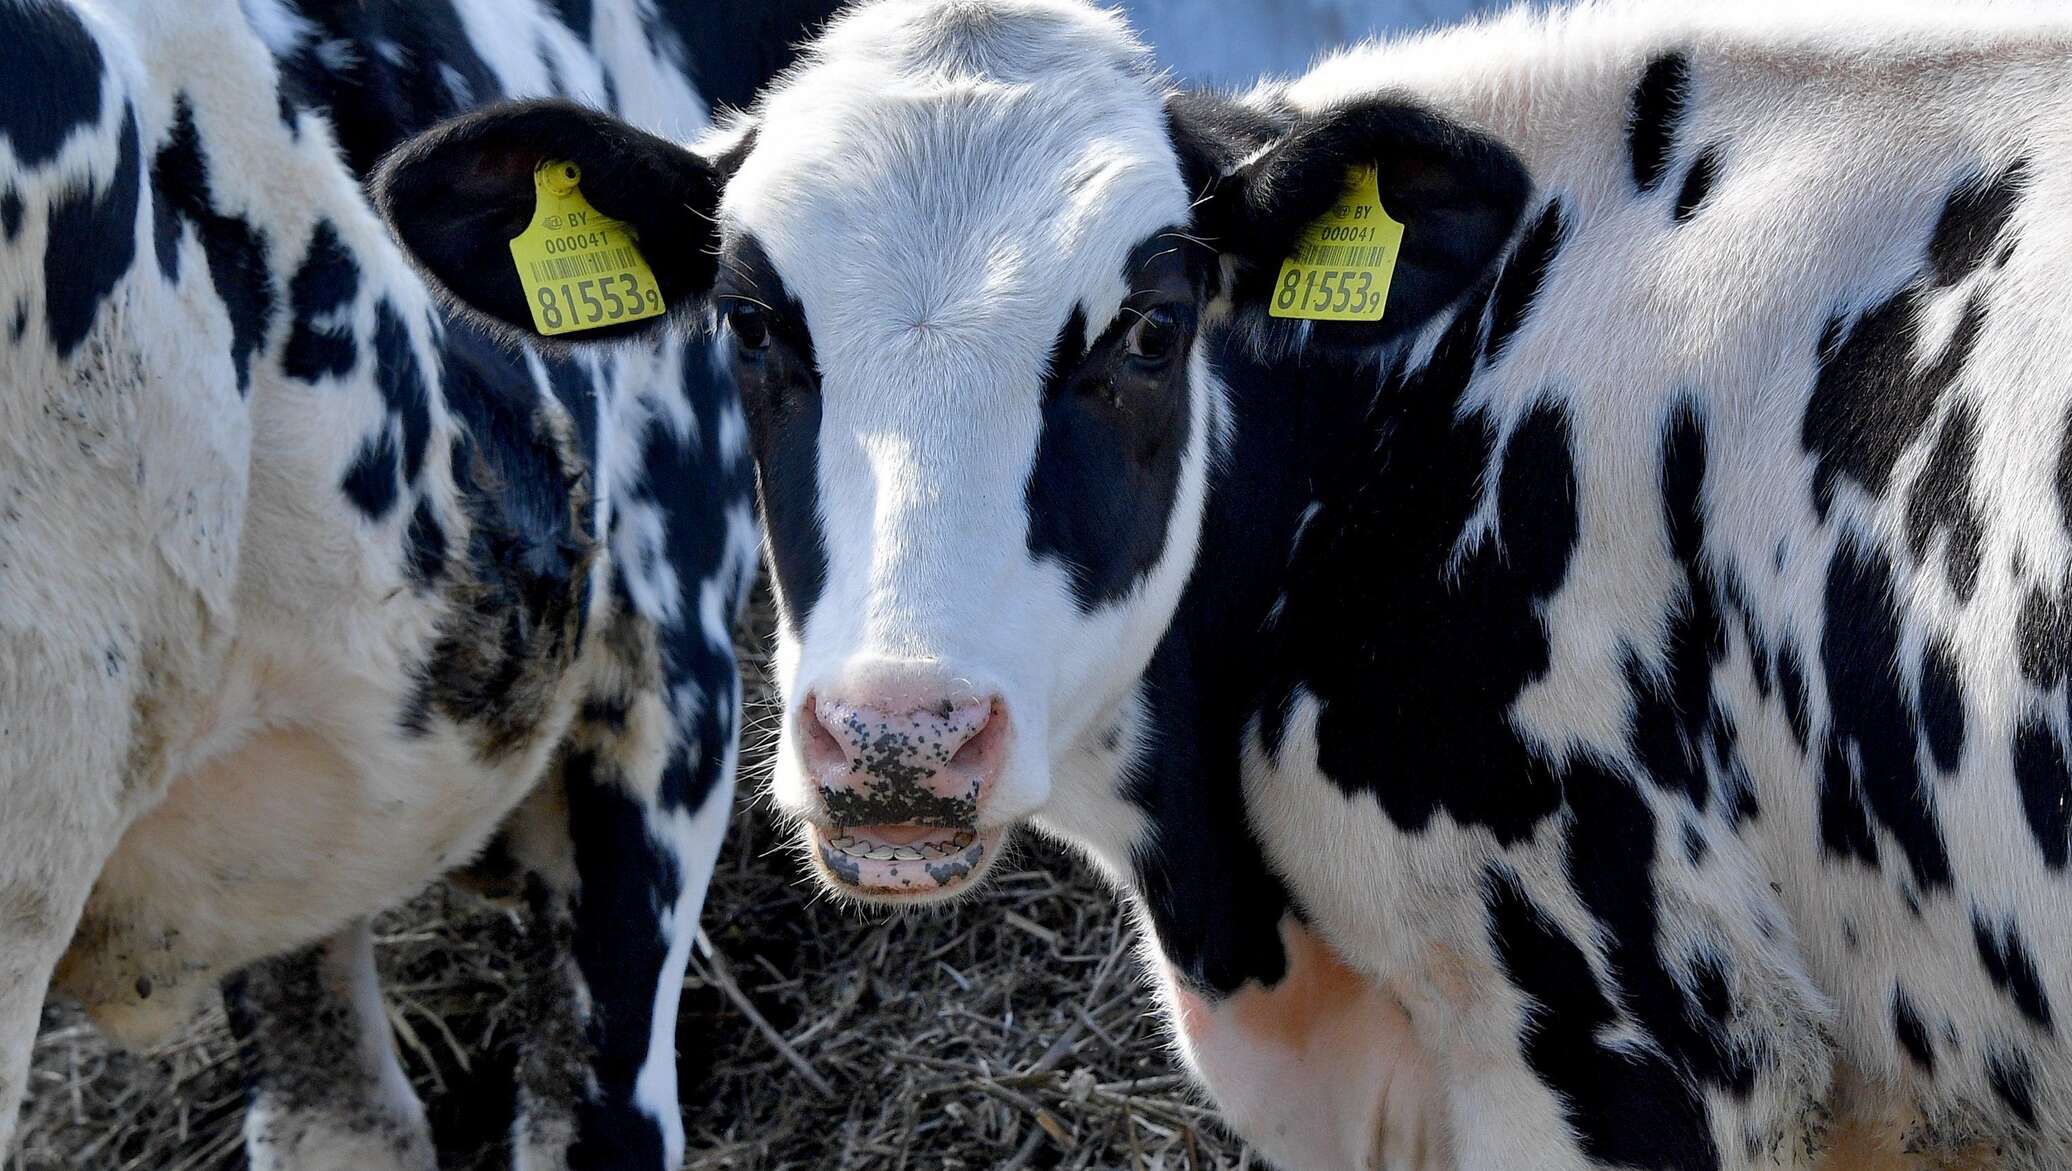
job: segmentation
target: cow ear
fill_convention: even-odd
[[[1350,178],[1366,167],[1375,168],[1381,207],[1404,228],[1380,321],[1317,321],[1309,339],[1352,346],[1373,345],[1421,327],[1485,278],[1516,229],[1531,193],[1531,179],[1521,163],[1503,145],[1415,106],[1373,99],[1306,113],[1262,110],[1215,96],[1179,94],[1168,105],[1169,124],[1187,176],[1199,197],[1194,225],[1229,261],[1235,313],[1266,318],[1283,266],[1310,226],[1345,198]]]
[[[464,308],[498,325],[534,335],[536,323],[509,244],[531,226],[538,201],[534,173],[545,160],[567,160],[579,167],[581,195],[597,212],[628,225],[669,309],[678,311],[700,304],[712,288],[717,262],[716,211],[725,181],[713,162],[664,139],[640,131],[608,115],[563,101],[535,101],[492,106],[445,123],[403,144],[381,164],[372,181],[374,200],[393,233],[420,266]],[[598,340],[651,331],[667,316],[589,330],[569,340]]]

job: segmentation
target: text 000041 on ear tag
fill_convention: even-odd
[[[1405,226],[1391,217],[1382,206],[1376,167],[1368,166],[1351,170],[1347,190],[1333,207],[1306,228],[1282,266],[1270,304],[1271,317],[1317,321],[1378,322],[1384,315],[1393,276],[1400,254]]]
[[[535,169],[536,210],[526,231],[510,241],[511,254],[537,330],[542,335],[557,336],[630,323],[663,315],[668,310],[654,275],[627,225],[598,213],[581,192],[581,168],[566,160],[547,160]]]

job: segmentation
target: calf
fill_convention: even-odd
[[[176,1025],[224,972],[264,959],[230,984],[232,1015],[255,1078],[246,1134],[255,1168],[433,1168],[430,1136],[395,1055],[374,975],[367,917],[468,860],[533,909],[521,970],[529,1014],[513,1148],[520,1165],[662,1169],[681,1160],[673,1030],[677,993],[732,792],[740,696],[729,635],[756,557],[742,413],[702,344],[676,340],[582,356],[510,347],[439,310],[374,217],[359,183],[384,151],[435,120],[510,94],[567,93],[673,135],[703,130],[711,92],[740,102],[832,0],[774,6],[709,38],[692,6],[417,0],[77,4],[0,0],[0,66],[23,96],[0,107],[0,704],[0,1153],[7,1148],[43,990],[52,973],[116,1037],[139,1040]]]
[[[526,308],[474,229],[476,208],[524,204],[530,164],[544,155],[618,166],[612,214],[691,235],[676,272],[710,299],[747,407],[782,615],[779,665],[787,703],[775,786],[830,888],[891,904],[968,890],[1026,822],[1085,847],[1140,905],[1162,1003],[1186,1054],[1237,1128],[1288,1168],[1796,1168],[1911,1155],[2042,1169],[2072,1160],[2072,1056],[2057,1031],[2072,991],[2072,768],[2072,446],[2072,307],[2061,288],[2072,240],[2055,222],[2072,182],[2072,26],[2048,10],[1590,5],[1359,50],[1239,99],[1169,90],[1118,19],[1071,0],[883,0],[842,17],[739,127],[689,152],[560,105],[494,110],[435,132],[398,154],[379,183],[384,210],[421,261],[483,316],[523,330]]]

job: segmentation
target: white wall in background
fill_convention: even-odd
[[[1504,6],[1495,0],[1123,0],[1122,5],[1138,28],[1156,48],[1161,61],[1183,77],[1197,82],[1243,85],[1265,73],[1300,73],[1318,53],[1369,36],[1446,23],[1470,14]]]

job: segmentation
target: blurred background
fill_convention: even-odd
[[[1504,6],[1484,0],[1126,0],[1121,6],[1170,67],[1188,79],[1209,84],[1243,87],[1263,73],[1301,72],[1318,53],[1368,37],[1391,34],[1454,21],[1471,14]]]

